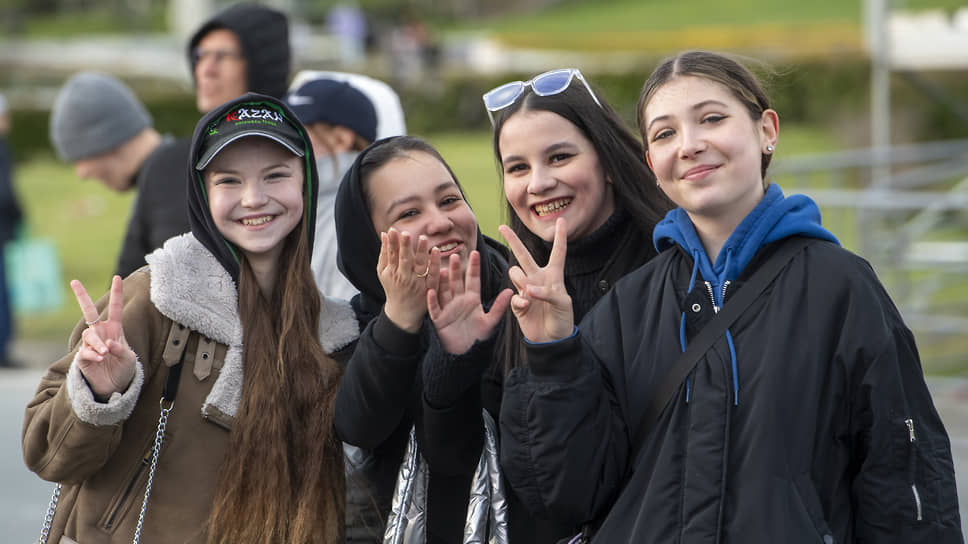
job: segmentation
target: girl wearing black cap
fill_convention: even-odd
[[[317,177],[310,142],[290,110],[275,98],[250,93],[211,111],[196,126],[188,170],[191,233],[173,238],[146,259],[150,264],[124,279],[114,277],[109,295],[94,304],[80,282],[71,282],[84,317],[71,336],[72,351],[50,367],[26,413],[23,442],[26,464],[43,478],[61,483],[60,499],[47,537],[56,542],[62,535],[79,542],[126,542],[143,535],[148,542],[341,542],[343,538],[344,481],[341,445],[332,430],[332,408],[343,354],[359,334],[351,307],[319,295],[310,270]]]
[[[483,429],[482,406],[497,419],[501,395],[499,378],[487,375],[492,362],[502,354],[498,325],[509,301],[503,247],[480,233],[475,218],[454,175],[437,151],[424,141],[406,136],[380,140],[362,152],[344,177],[335,201],[340,270],[361,292],[351,301],[365,327],[337,394],[335,418],[337,432],[343,440],[371,451],[384,466],[381,501],[384,509],[389,510],[390,491],[412,426],[429,467],[425,526],[427,542],[461,542],[467,517],[472,475],[481,456],[485,433],[467,433],[469,439],[441,437],[438,429],[466,426]],[[428,439],[437,442],[434,448],[425,447]]]

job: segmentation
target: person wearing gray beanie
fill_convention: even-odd
[[[184,163],[188,153],[188,145],[182,145],[171,136],[163,136],[154,128],[152,116],[130,88],[113,76],[97,72],[80,72],[70,77],[58,93],[51,111],[49,138],[59,157],[73,164],[75,173],[79,179],[95,179],[111,190],[123,192],[137,186],[138,193],[133,205],[116,269],[117,274],[126,276],[146,263],[143,256],[160,247],[168,238],[189,231]]]
[[[115,77],[97,72],[81,72],[69,78],[57,95],[51,112],[49,132],[50,141],[62,160],[73,163],[78,177],[96,179],[117,192],[129,189],[141,164],[162,140],[153,127],[152,118],[144,106],[127,86]]]
[[[71,162],[101,154],[118,147],[153,125],[152,117],[131,90],[117,78],[97,72],[81,72],[71,77],[62,88],[56,99],[50,119],[50,139],[62,160]]]

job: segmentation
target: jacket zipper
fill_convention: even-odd
[[[908,419],[904,420],[909,432],[910,454],[910,462],[909,460],[911,483],[911,487],[916,507],[916,521],[923,521],[922,504],[921,499],[914,478],[914,471],[916,459],[916,445],[915,447],[916,438],[913,419]]]
[[[705,285],[714,309],[714,313],[717,313],[721,310],[720,306],[717,306],[715,300],[712,287],[709,281],[704,282]],[[727,287],[732,283],[728,280],[723,282],[722,291],[722,300],[725,301]]]
[[[714,295],[711,284],[708,280],[704,282],[711,301],[714,312],[718,314],[720,308],[716,304]]]
[[[148,449],[145,453],[134,476],[129,482],[121,496],[105,522],[104,529],[111,529],[117,520],[120,511],[126,503],[140,477],[148,467],[151,461],[152,449]]]

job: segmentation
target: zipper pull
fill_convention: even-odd
[[[704,281],[705,285],[711,301],[713,307],[714,313],[719,313],[720,307],[716,305],[715,297],[714,296],[714,292],[710,282],[708,281]]]
[[[909,432],[910,442],[915,442],[916,438],[914,428],[913,419],[905,419],[905,423],[908,428]]]

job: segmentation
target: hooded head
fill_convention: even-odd
[[[380,250],[380,238],[371,219],[367,185],[374,172],[395,158],[402,157],[411,152],[425,153],[440,162],[447,170],[459,190],[464,193],[456,177],[446,162],[432,146],[421,139],[408,136],[397,136],[378,140],[361,152],[342,179],[335,201],[335,219],[338,248],[338,267],[345,277],[364,295],[370,299],[382,303],[386,298],[377,274],[377,266]],[[475,223],[476,238],[474,248],[480,251],[482,259],[481,278],[482,291],[487,299],[496,294],[489,289],[492,278],[484,259],[488,258],[484,248],[486,242]],[[406,179],[400,179],[401,183],[406,183]]]
[[[237,282],[240,268],[237,248],[223,236],[217,228],[209,206],[203,172],[213,158],[231,143],[243,138],[259,137],[273,141],[302,159],[305,176],[303,218],[309,251],[312,251],[315,222],[318,178],[311,144],[304,128],[293,113],[280,99],[255,93],[248,93],[216,108],[204,116],[196,126],[192,140],[191,151],[188,161],[188,178],[189,219],[192,233],[218,260]]]
[[[190,40],[187,51],[194,81],[197,87],[196,66],[199,60],[196,49],[204,37],[213,31],[220,29],[231,31],[240,42],[247,72],[248,91],[280,98],[285,94],[288,83],[291,61],[288,22],[286,16],[281,12],[266,6],[255,4],[235,4],[217,13],[197,30]]]

